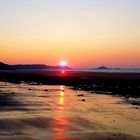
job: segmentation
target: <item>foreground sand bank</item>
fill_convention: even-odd
[[[0,83],[0,140],[25,140],[23,139],[31,140],[84,140],[88,139],[95,140],[140,140],[140,110],[135,105],[127,104],[122,104],[124,98],[107,95],[95,94],[91,94],[88,92],[80,90],[76,91],[73,90],[68,87],[64,86],[30,85],[25,83],[19,84],[4,83]],[[82,94],[83,96],[78,97],[79,94]],[[83,98],[86,101],[82,101]]]

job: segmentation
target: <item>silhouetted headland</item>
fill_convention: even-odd
[[[0,70],[51,70],[49,69],[54,70],[62,70],[60,69],[68,70],[73,69],[67,66],[64,66],[62,67],[58,65],[59,66],[52,66],[41,64],[37,64],[23,65],[24,64],[12,65],[6,64],[2,62],[0,62]]]

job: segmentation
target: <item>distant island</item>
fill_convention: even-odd
[[[99,70],[110,70],[111,68],[104,66],[101,66],[95,69]]]
[[[120,70],[122,68],[115,68],[104,66],[99,66],[101,67],[93,68],[91,69],[93,70]]]
[[[64,67],[57,65],[59,66],[52,66],[41,64],[31,64],[27,65],[29,64],[25,65],[20,64],[16,65],[12,65],[6,64],[2,62],[0,62],[0,70],[48,70],[46,69],[51,70],[51,69],[54,70],[52,69],[57,70],[62,70],[63,69],[68,70],[73,69],[67,66],[62,66]]]

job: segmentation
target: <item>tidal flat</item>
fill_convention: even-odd
[[[73,90],[71,86],[55,85],[44,85],[42,84],[38,85],[23,83],[16,84],[5,82],[0,82],[0,140],[65,140],[88,140],[86,139],[95,140],[140,140],[140,109],[139,104],[131,104],[131,101],[135,101],[139,102],[139,98],[136,99],[134,98],[127,99],[123,97],[119,96],[110,95],[93,93],[91,94],[90,92],[81,90]]]

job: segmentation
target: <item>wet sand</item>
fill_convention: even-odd
[[[115,96],[100,94],[91,94],[88,92],[80,90],[76,91],[72,90],[70,87],[58,85],[59,86],[37,85],[29,85],[25,83],[18,84],[14,84],[2,82],[0,84],[0,140],[52,140],[84,140],[88,139],[95,140],[140,140],[140,110],[138,105],[133,105],[125,103],[127,101],[124,98]]]

